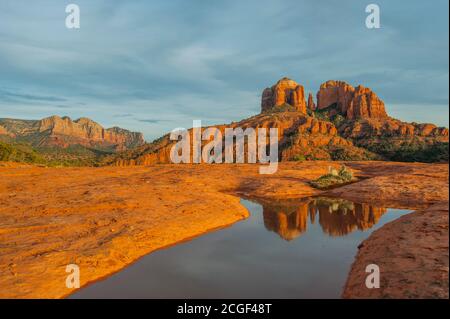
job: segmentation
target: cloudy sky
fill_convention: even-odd
[[[261,91],[285,75],[304,85],[306,90],[315,93],[322,82],[331,79],[344,80],[354,85],[361,84],[370,87],[384,100],[390,115],[407,121],[428,122],[448,126],[449,100],[448,1],[354,0],[341,1],[219,0],[124,1],[100,0],[44,1],[0,0],[0,117],[36,119],[55,114],[75,118],[87,116],[107,127],[115,125],[143,132],[149,141],[176,127],[191,127],[193,119],[200,119],[206,124],[219,124],[242,119],[259,112]],[[68,30],[65,26],[65,6],[71,2],[78,4],[81,10],[81,28]],[[381,29],[367,29],[365,7],[372,2],[381,7]]]

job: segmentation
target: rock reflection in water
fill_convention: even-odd
[[[289,241],[295,239],[303,233],[307,231],[308,220],[313,224],[318,222],[325,233],[331,236],[344,236],[356,230],[367,230],[374,226],[379,220],[381,216],[387,212],[387,208],[365,204],[355,203],[342,199],[321,197],[298,200],[292,200],[280,202],[261,202],[263,209],[264,224],[266,228],[279,234],[281,238]]]

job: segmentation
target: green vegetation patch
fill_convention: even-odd
[[[394,139],[386,138],[381,140],[365,141],[362,146],[375,153],[379,154],[384,158],[392,161],[407,162],[422,162],[426,163],[445,162],[449,161],[449,142],[438,142],[430,143],[414,138],[407,141],[398,141]]]
[[[315,180],[310,182],[310,185],[316,188],[321,189],[326,189],[351,182],[353,179],[353,173],[344,165],[338,170],[330,167],[329,172]]]
[[[360,161],[377,160],[381,160],[382,158],[381,156],[363,148],[352,146],[332,146],[329,151],[332,160],[337,161]]]
[[[28,145],[24,144],[13,144],[2,142],[0,142],[0,161],[19,162],[25,163],[29,163],[44,164],[46,160],[32,148]]]
[[[284,103],[284,104],[272,107],[273,108],[271,108],[264,112],[267,113],[274,113],[291,112],[297,112],[298,110],[294,107],[291,105],[287,103]]]
[[[323,121],[327,121],[333,123],[336,128],[338,128],[346,122],[347,122],[346,118],[341,114],[340,115],[338,107],[336,103],[335,103],[323,109],[318,109],[312,112],[312,116],[318,119]]]
[[[41,147],[33,148],[30,144],[24,143],[19,143],[0,141],[0,161],[25,163],[43,165],[51,167],[58,167],[62,166],[66,167],[99,166],[103,158],[111,153],[109,152],[77,145],[70,146],[66,148],[52,147]]]

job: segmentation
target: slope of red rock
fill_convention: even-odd
[[[221,131],[223,147],[224,147],[224,134],[225,128],[236,128],[240,127],[244,130],[247,128],[266,128],[268,132],[270,128],[278,128],[279,152],[279,157],[280,161],[285,161],[296,160],[299,154],[319,160],[329,160],[333,159],[330,154],[335,150],[340,149],[344,150],[348,153],[354,154],[361,159],[375,158],[377,156],[365,150],[354,145],[351,141],[340,136],[337,129],[333,123],[312,117],[299,112],[279,112],[269,113],[265,112],[244,120],[228,125],[215,126]],[[177,141],[170,141],[168,134],[155,142],[141,147],[112,157],[107,163],[118,166],[146,165],[158,163],[170,163],[170,150]],[[189,130],[190,137],[192,141],[192,130]],[[210,141],[203,141],[204,145]]]

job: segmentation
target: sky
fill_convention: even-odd
[[[355,86],[359,84],[369,87],[385,102],[388,114],[406,121],[429,122],[448,127],[449,107],[449,2],[445,0],[424,1],[378,0],[315,1],[287,0],[177,0],[165,1],[133,0],[127,1],[101,0],[0,0],[0,118],[40,119],[54,114],[74,118],[89,117],[106,127],[117,126],[140,132],[150,141],[177,127],[192,127],[192,120],[201,120],[204,125],[222,124],[240,120],[259,113],[261,92],[284,76],[294,79],[315,95],[321,83],[330,80],[343,80]],[[65,6],[74,2],[80,7],[81,29],[66,29]],[[380,6],[381,29],[367,29],[365,22],[367,15],[365,8],[370,2]]]

